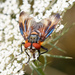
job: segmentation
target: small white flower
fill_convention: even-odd
[[[75,0],[69,0],[69,3],[72,5],[75,1]]]
[[[23,0],[23,5],[20,6],[21,11],[29,12],[30,10],[30,6],[31,6],[28,2],[27,0]]]
[[[19,75],[23,75],[24,73],[25,72],[21,70],[19,73]]]
[[[56,32],[58,32],[64,28],[64,25],[60,25],[56,30]]]

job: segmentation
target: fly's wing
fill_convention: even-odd
[[[23,12],[20,13],[19,18],[19,25],[20,31],[25,40],[27,39],[31,32],[33,28],[33,26],[31,26],[31,23],[35,22],[34,23],[36,22],[32,19],[34,18],[31,18],[28,14],[23,11]]]
[[[41,26],[43,27],[39,27],[38,30],[41,34],[40,39],[42,41],[44,41],[49,35],[50,37],[50,35],[54,30],[57,24],[60,20],[60,15],[57,13],[56,15],[52,15],[50,18],[42,20],[40,24],[37,26]]]

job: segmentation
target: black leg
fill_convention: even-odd
[[[33,58],[35,58],[35,53],[33,53]]]
[[[21,47],[21,53],[19,54],[22,54],[23,50],[22,49],[22,45],[26,43],[22,42]]]
[[[22,42],[21,45],[21,53],[17,55],[17,56],[21,54],[22,54],[23,50],[22,49],[22,45],[26,43]]]
[[[41,53],[39,54],[43,54],[49,51],[48,50],[48,49],[42,46],[40,47],[45,50],[47,51]]]
[[[39,62],[40,60],[39,61],[40,54],[40,50],[38,50],[39,56],[37,59],[38,59]]]
[[[25,51],[29,58],[27,62],[27,64],[30,60],[30,56],[29,55],[26,51],[28,49],[25,49]]]

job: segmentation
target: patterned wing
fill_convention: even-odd
[[[32,24],[30,23],[37,23],[32,19],[34,18],[31,18],[28,14],[23,11],[23,12],[20,13],[19,20],[19,25],[20,31],[25,40],[27,39],[31,32],[33,28]]]
[[[38,27],[39,25],[39,28],[36,30],[40,32],[38,33],[41,33],[40,40],[43,41],[49,36],[50,36],[50,35],[54,30],[57,24],[60,20],[60,15],[58,13],[55,15],[50,16],[50,18],[42,20],[43,21],[39,22]],[[40,26],[41,26],[42,27],[40,27]]]

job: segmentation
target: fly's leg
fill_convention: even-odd
[[[21,45],[21,53],[15,56],[21,55],[23,53],[22,46],[22,45],[26,43],[22,42]]]
[[[39,60],[37,61],[40,61],[39,58],[41,54],[40,55],[40,50],[38,50],[39,55],[37,59]]]
[[[41,53],[39,54],[43,54],[49,51],[48,50],[48,49],[42,46],[40,47],[45,50],[47,51]]]
[[[33,53],[33,58],[35,58],[35,53]]]
[[[30,60],[30,56],[26,51],[28,49],[25,49],[25,51],[28,56],[28,59],[27,64]]]
[[[26,43],[22,42],[21,47],[21,53],[19,54],[22,54],[23,53],[22,46],[23,45]]]

